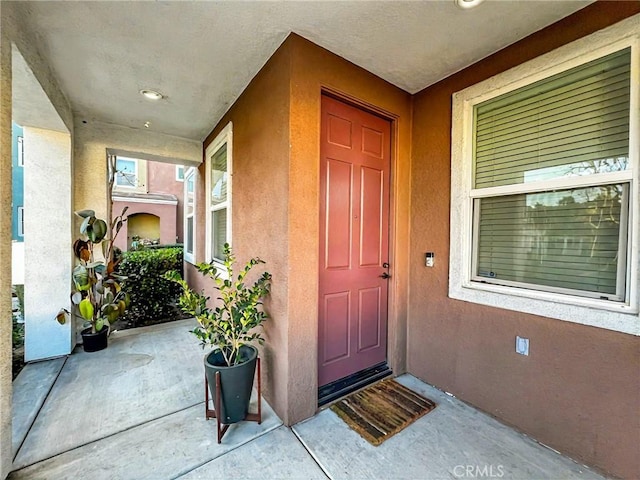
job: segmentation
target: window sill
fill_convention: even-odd
[[[487,285],[468,282],[464,284],[455,285],[451,283],[449,289],[449,297],[455,299],[483,305],[546,317],[589,326],[596,327],[633,335],[640,336],[640,324],[637,305],[631,306],[625,304],[580,297],[521,289],[496,285]]]
[[[227,271],[223,263],[219,261],[215,260],[212,261],[213,265],[217,268],[218,274],[221,279],[225,280],[229,279],[229,276]]]

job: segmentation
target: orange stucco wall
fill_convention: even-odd
[[[288,237],[287,233],[289,138],[289,74],[290,49],[284,44],[256,76],[204,142],[205,149],[229,122],[233,122],[232,231],[232,245],[240,263],[258,255],[266,262],[265,269],[273,275],[272,292],[265,305],[271,317],[265,324],[266,345],[261,349],[263,380],[263,394],[282,419],[286,418],[288,370],[288,339],[289,323],[287,314],[288,304]],[[196,262],[205,261],[205,164],[199,168],[196,183],[197,195]],[[190,264],[186,264],[185,273],[190,284],[197,289],[204,289],[211,298],[217,298],[211,281],[201,277]]]
[[[625,478],[640,478],[640,415],[640,349],[638,337],[580,325],[453,300],[447,297],[448,281],[451,137],[451,97],[453,93],[640,11],[639,2],[598,2],[421,92],[414,99],[411,205],[411,256],[408,334],[408,368],[410,372],[515,426],[540,441],[589,464]],[[530,338],[531,354],[526,357],[514,353],[514,340],[516,335]],[[436,252],[435,268],[424,268],[423,260],[425,251]]]
[[[405,371],[406,318],[408,267],[408,239],[411,118],[411,95],[360,68],[296,35],[291,35],[287,41],[292,50],[291,73],[291,91],[290,140],[291,144],[289,190],[289,312],[289,388],[288,422],[293,423],[313,415],[317,404],[317,318],[319,251],[319,178],[320,120],[321,93],[323,89],[329,89],[384,113],[393,120],[392,190],[390,254],[391,273],[388,332],[389,338],[388,361],[395,374]]]
[[[320,100],[324,89],[389,117],[393,123],[391,270],[388,360],[395,374],[407,371],[450,392],[564,452],[618,476],[640,477],[639,460],[634,450],[640,441],[638,372],[640,357],[637,337],[579,325],[452,300],[447,297],[449,243],[451,94],[640,11],[640,4],[598,2],[413,96],[294,34],[283,43],[204,142],[206,147],[229,121],[233,121],[233,246],[241,259],[261,255],[274,277],[273,293],[267,305],[272,318],[265,327],[267,343],[263,349],[265,397],[287,425],[315,414],[317,403],[317,316],[319,245],[319,186]],[[204,261],[204,166],[198,171],[197,260]],[[528,358],[514,354],[515,335],[530,337],[532,353]],[[214,295],[209,283],[200,280],[189,265],[185,271],[190,282]],[[436,267],[424,268],[425,251],[436,252]]]
[[[389,327],[389,362],[397,373],[405,370],[405,339],[408,244],[410,130],[411,108],[410,95],[358,67],[292,33],[254,79],[205,141],[205,148],[229,122],[233,121],[233,245],[241,260],[257,254],[267,262],[266,268],[273,274],[273,290],[267,305],[271,318],[265,328],[267,342],[261,352],[265,373],[265,396],[286,424],[292,424],[314,414],[317,408],[317,280],[318,272],[320,101],[323,87],[374,108],[394,119],[393,214],[392,242],[393,248],[391,297]],[[197,261],[204,260],[204,181],[199,180],[198,204]],[[198,278],[192,267],[187,266],[186,273],[190,282],[198,288],[204,287],[213,296],[209,283]],[[204,166],[198,172],[204,180]]]

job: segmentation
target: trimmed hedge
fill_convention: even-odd
[[[128,278],[121,283],[123,289],[130,295],[131,304],[123,316],[125,320],[133,326],[143,326],[161,322],[171,317],[182,318],[180,311],[176,307],[177,299],[180,293],[180,285],[163,278],[164,273],[171,270],[183,271],[183,249],[175,248],[146,249],[124,252],[122,256],[122,260],[118,267],[118,273]]]

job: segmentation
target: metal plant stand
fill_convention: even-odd
[[[223,437],[229,427],[229,424],[222,424],[216,413],[218,411],[220,411],[221,399],[220,395],[221,387],[220,373],[216,371],[215,376],[216,386],[215,395],[213,399],[213,409],[210,409],[209,396],[209,385],[205,374],[205,416],[207,421],[211,418],[216,418],[217,430],[217,436],[218,444],[220,444]],[[261,366],[260,359],[258,356],[257,361],[257,377],[258,409],[257,413],[248,413],[243,421],[254,421],[261,425]]]

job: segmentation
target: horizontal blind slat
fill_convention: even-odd
[[[607,172],[628,168],[629,134],[630,50],[626,49],[502,96],[483,102],[475,107],[475,123],[474,168],[475,188],[514,184],[575,174],[602,173],[588,169],[605,168]]]
[[[526,108],[521,105],[511,105],[512,109],[499,116],[494,113],[490,115],[477,115],[478,123],[477,133],[480,140],[492,132],[499,132],[514,127],[525,125],[533,118],[548,119],[546,118],[562,117],[563,113],[574,110],[591,110],[599,106],[603,108],[620,104],[629,94],[629,78],[628,73],[625,79],[616,79],[616,84],[599,87],[597,91],[583,92],[578,95],[560,96],[553,98],[547,103],[535,103]]]
[[[622,214],[622,185],[606,185],[579,189],[478,199],[476,205],[479,211],[476,251],[477,266],[476,275],[514,282],[580,290],[605,294],[615,294],[616,290],[620,221]]]

